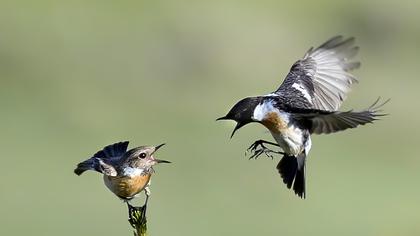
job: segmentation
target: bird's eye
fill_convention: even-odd
[[[146,153],[142,153],[138,156],[143,159],[144,158],[146,157]]]

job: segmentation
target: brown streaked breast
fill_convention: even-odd
[[[151,174],[146,174],[148,175],[140,175],[132,177],[126,176],[108,176],[104,175],[104,181],[106,186],[115,194],[119,197],[124,198],[131,198],[142,191],[146,186],[150,180],[151,176]]]
[[[261,123],[272,132],[276,133],[280,133],[286,129],[287,129],[287,125],[288,126],[285,120],[276,112],[271,112],[267,113]]]

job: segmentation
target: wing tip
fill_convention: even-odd
[[[354,44],[355,40],[356,40],[355,37],[350,37],[346,38],[342,35],[338,35],[331,37],[331,38],[319,46],[317,49],[323,48],[326,49],[331,49],[344,45],[348,46],[347,47]]]
[[[381,99],[381,97],[379,96],[372,105],[371,104],[367,110],[370,111],[374,112],[376,111],[380,111],[380,107],[381,108],[391,100],[391,98],[386,99],[384,102],[380,103],[379,102]]]

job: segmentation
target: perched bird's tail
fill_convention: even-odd
[[[296,194],[301,198],[305,198],[306,193],[305,192],[305,162],[306,156],[305,152],[303,152],[296,157],[294,156],[284,155],[278,164],[277,169],[282,177],[283,181],[287,186],[290,190],[293,184],[293,189]]]
[[[74,171],[75,174],[80,175],[84,172],[88,170],[94,170],[100,172],[101,172],[99,165],[99,163],[97,159],[95,158],[91,158],[87,160],[80,163],[79,163]]]

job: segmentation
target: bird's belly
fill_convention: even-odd
[[[302,130],[292,125],[292,126],[286,128],[281,130],[280,132],[275,132],[271,131],[271,133],[273,137],[282,149],[288,154],[295,156],[299,155],[305,148],[304,145],[304,136]]]
[[[296,126],[290,123],[290,118],[288,114],[283,112],[268,112],[264,117],[264,118],[261,122],[271,133],[273,137],[279,145],[286,153],[291,155],[296,156],[301,153],[304,149],[304,138],[303,131]]]
[[[149,182],[151,177],[151,173],[146,175],[126,176],[108,176],[104,175],[104,181],[106,186],[115,194],[119,197],[122,198],[131,198],[142,191],[146,186]]]

